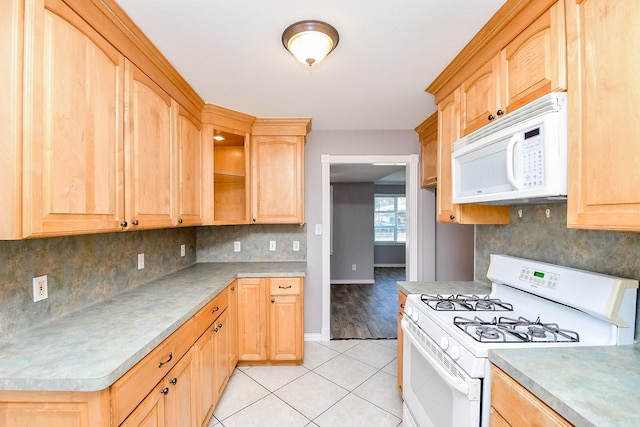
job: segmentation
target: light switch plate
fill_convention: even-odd
[[[241,242],[239,241],[234,241],[234,252],[241,252]]]

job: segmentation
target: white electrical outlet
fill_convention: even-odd
[[[301,242],[298,241],[293,241],[293,251],[299,251],[300,249],[299,243]]]
[[[234,252],[241,252],[241,242],[239,241],[234,241]]]
[[[138,253],[138,270],[144,269],[144,253],[140,253],[139,255]]]
[[[48,276],[44,275],[33,278],[33,301],[35,302],[43,300],[48,298],[48,284],[47,277]]]
[[[357,266],[356,264],[352,264],[352,271],[356,271],[357,267]]]
[[[276,242],[277,241],[271,240],[269,244],[269,250],[272,251],[276,251]]]
[[[183,243],[180,247],[180,253],[181,257],[184,257],[186,254],[186,245],[184,244]]]

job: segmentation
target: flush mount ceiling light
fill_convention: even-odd
[[[285,29],[282,36],[282,42],[285,48],[289,51],[300,61],[310,66],[320,62],[336,47],[339,41],[339,35],[336,29],[331,25],[321,21],[313,20],[307,20],[294,23]]]

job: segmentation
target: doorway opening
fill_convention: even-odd
[[[418,235],[417,231],[418,193],[418,155],[368,156],[340,156],[322,155],[322,269],[323,321],[322,340],[356,338],[396,338],[397,300],[396,281],[417,280]],[[374,239],[374,227],[373,200],[371,200],[371,214],[366,214],[362,219],[370,223],[371,245],[366,244],[360,248],[370,253],[358,259],[360,249],[345,253],[338,250],[334,251],[334,234],[332,170],[342,173],[349,168],[373,171],[381,167],[401,169],[404,176],[404,195],[402,221],[395,221],[393,230],[378,219],[378,229]],[[378,263],[375,267],[373,253],[375,240],[394,240],[380,243],[389,243],[388,249],[402,240],[403,259],[401,264]],[[367,270],[364,279],[353,274],[361,266],[361,262]],[[386,220],[394,217],[388,211],[376,216]],[[360,192],[374,195],[373,183],[369,182],[370,189]],[[343,269],[336,280],[332,276],[332,271]],[[334,185],[339,180],[334,172]],[[354,194],[359,194],[356,187]],[[342,238],[342,233],[335,240]],[[392,232],[395,237],[391,239]]]

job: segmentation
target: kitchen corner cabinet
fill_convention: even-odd
[[[400,393],[402,396],[403,388],[403,377],[402,379],[403,371],[403,331],[401,327],[401,323],[403,316],[405,304],[407,295],[399,290],[398,295],[398,307],[397,330],[397,342],[398,348],[397,353],[397,361],[398,365],[397,374],[397,385]]]
[[[570,228],[628,231],[640,231],[640,170],[637,163],[640,158],[640,130],[637,125],[640,100],[637,89],[640,85],[640,46],[637,42],[640,38],[640,3],[634,1],[566,0],[569,100],[569,163],[567,221]]]
[[[456,89],[452,94],[442,100],[438,106],[438,139],[437,176],[438,186],[436,194],[437,208],[437,222],[465,224],[509,224],[509,206],[494,206],[474,204],[452,204],[452,181],[451,158],[454,142],[460,137],[460,89]]]
[[[205,126],[204,137],[204,175],[203,182],[205,214],[205,223],[218,225],[239,224],[246,224],[250,222],[250,189],[250,134],[255,117],[213,105],[208,104],[203,108],[202,118]]]
[[[427,188],[437,187],[437,156],[438,134],[437,130],[438,118],[437,111],[415,128],[415,130],[418,133],[421,144],[420,163],[420,187]]]
[[[119,230],[125,214],[123,202],[124,180],[123,131],[125,58],[86,22],[65,4],[54,0],[36,1],[24,8],[24,106],[22,150],[23,160],[17,156],[6,160],[22,164],[23,187],[20,194],[24,209],[22,219],[13,213],[10,217],[17,223],[22,223],[21,232],[6,237],[20,238]],[[8,182],[15,183],[18,176]]]
[[[539,426],[558,427],[566,427],[574,425],[559,415],[551,408],[493,364],[491,370],[492,377],[491,382],[491,393],[490,426],[495,427]]]
[[[273,224],[286,223],[304,224],[304,147],[306,136],[311,128],[311,119],[257,119],[253,124],[251,142],[251,200],[252,222],[260,224],[269,223]]]
[[[272,363],[294,363],[298,364],[302,362],[304,349],[304,339],[303,278],[242,278],[233,283],[237,289],[238,307],[238,362],[253,363],[257,362]]]

